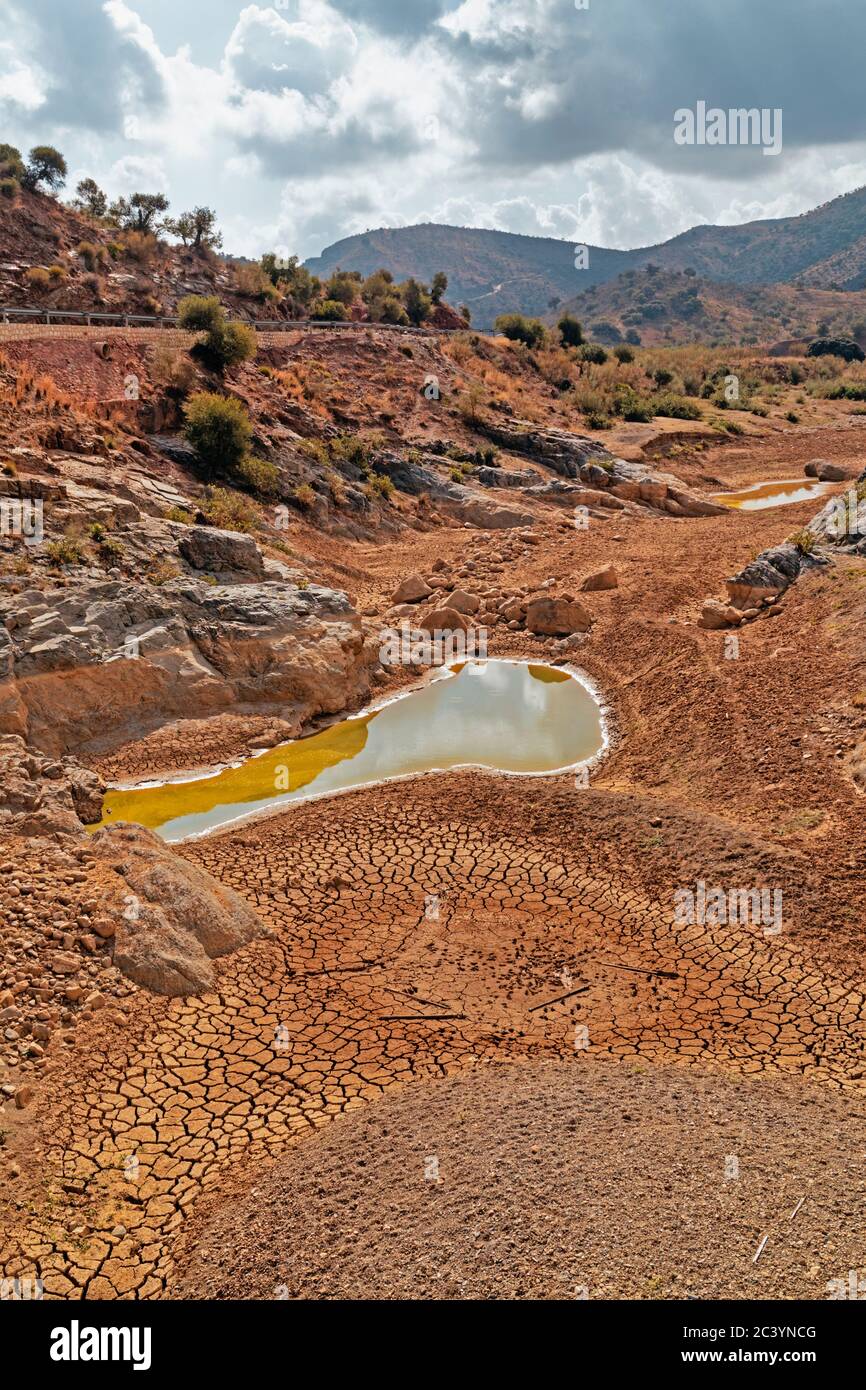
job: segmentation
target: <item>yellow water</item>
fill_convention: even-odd
[[[500,661],[460,663],[426,686],[369,713],[343,721],[315,735],[287,743],[209,775],[127,789],[111,789],[105,797],[101,825],[131,820],[153,829],[170,841],[197,835],[266,808],[384,780],[463,765],[480,766],[513,773],[544,773],[572,766],[592,758],[603,747],[604,735],[600,706],[586,687],[569,672],[540,664]]]
[[[712,500],[734,509],[750,511],[785,505],[819,497],[827,491],[830,484],[816,480],[802,479],[790,479],[770,481],[753,485],[739,491],[717,493],[712,495]]]

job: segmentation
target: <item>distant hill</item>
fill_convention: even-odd
[[[724,284],[675,270],[657,270],[645,267],[628,271],[565,302],[552,314],[545,315],[548,322],[556,322],[566,311],[579,319],[588,338],[611,345],[637,335],[644,347],[699,342],[706,344],[773,344],[782,340],[808,339],[828,333],[834,336],[854,336],[866,342],[866,290],[845,292],[809,288],[798,283],[754,286]]]
[[[486,329],[501,312],[519,311],[537,316],[549,313],[551,299],[563,301],[651,262],[666,270],[694,269],[702,279],[746,286],[790,282],[826,289],[858,290],[866,286],[866,188],[860,188],[799,216],[757,221],[735,226],[699,226],[656,246],[620,251],[590,246],[588,269],[575,269],[575,244],[554,239],[434,224],[369,231],[336,242],[306,264],[316,274],[327,276],[337,268],[361,270],[365,275],[384,265],[401,279],[411,275],[427,280],[439,269],[449,276],[449,301],[471,307],[474,325]]]

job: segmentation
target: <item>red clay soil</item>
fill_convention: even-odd
[[[215,994],[167,1003],[133,990],[119,1023],[98,1014],[81,1021],[73,1046],[51,1052],[34,1104],[13,1120],[4,1156],[4,1274],[40,1272],[48,1294],[61,1297],[256,1296],[335,1296],[558,1297],[586,1285],[590,1296],[826,1297],[825,1283],[862,1264],[862,1136],[866,999],[858,902],[864,851],[863,797],[855,777],[864,744],[866,561],[852,558],[797,583],[771,615],[741,629],[739,659],[726,659],[722,635],[694,625],[702,600],[761,549],[786,537],[815,511],[812,504],[687,521],[652,514],[600,522],[581,534],[546,510],[533,529],[539,543],[446,527],[380,545],[305,533],[304,545],[319,577],[351,566],[358,605],[380,622],[398,580],[443,558],[456,576],[483,583],[577,586],[582,576],[613,561],[620,588],[585,596],[596,623],[573,657],[596,679],[610,706],[616,742],[583,790],[569,776],[525,781],[457,771],[306,804],[186,846],[183,852],[250,899],[274,933],[224,960]],[[800,472],[804,455],[860,460],[864,436],[849,427],[729,447],[684,465],[741,484]],[[730,889],[763,885],[784,891],[783,932],[767,937],[761,924],[678,924],[673,894],[700,881]],[[490,655],[552,656],[549,642],[495,628]],[[202,759],[202,729],[176,727],[176,766]],[[420,1159],[437,1153],[444,1182],[433,1191],[417,1178]],[[125,750],[136,772],[167,754],[163,745]],[[182,1231],[202,1195],[209,1204],[187,1240]],[[741,1179],[725,1183],[722,1163],[739,1153]],[[503,1154],[514,1184],[488,1179]],[[223,723],[220,752],[245,735]],[[441,900],[438,920],[424,910],[432,894]],[[768,1231],[767,1255],[748,1263]]]

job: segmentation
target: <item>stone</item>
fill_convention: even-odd
[[[855,475],[856,470],[850,469],[828,460],[818,459],[808,462],[805,466],[804,471],[807,476],[813,477],[821,481],[841,481],[852,479]]]
[[[464,614],[475,614],[480,608],[480,596],[462,589],[457,589],[450,594],[448,600],[448,606]]]
[[[614,589],[618,587],[618,574],[613,564],[609,564],[602,569],[591,574],[584,579],[580,586],[580,592],[593,592]]]
[[[592,617],[582,604],[549,597],[533,599],[527,606],[526,619],[526,628],[535,634],[547,636],[565,636],[575,633],[588,631],[593,621]]]
[[[736,625],[740,622],[742,615],[739,610],[730,605],[724,604],[715,599],[711,598],[704,602],[698,624],[702,628],[714,630]]]
[[[215,572],[238,573],[248,573],[260,578],[264,575],[264,561],[255,540],[250,536],[242,533],[204,526],[193,526],[186,529],[178,544],[178,550],[185,560],[195,569]]]
[[[175,854],[165,842],[144,827],[122,823],[101,829],[91,838],[95,852],[120,877],[119,899],[132,892],[139,900],[138,917],[132,922],[119,913],[113,963],[130,979],[157,994],[176,996],[200,993],[213,987],[215,976],[212,961],[258,937],[265,928],[253,910],[235,891],[218,882],[206,871]]]
[[[420,618],[419,623],[420,627],[429,632],[442,631],[458,631],[468,632],[469,624],[464,616],[455,609],[450,607],[435,608]]]
[[[423,577],[416,573],[409,576],[400,583],[392,597],[392,603],[398,605],[417,602],[430,596],[432,590]]]

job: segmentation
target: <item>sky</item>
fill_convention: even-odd
[[[372,228],[433,221],[498,229],[620,248],[653,244],[699,223],[732,223],[800,212],[866,183],[866,113],[862,75],[866,20],[864,0],[283,0],[246,6],[226,0],[0,0],[0,138],[26,150],[36,143],[55,144],[69,162],[68,197],[81,177],[92,176],[111,195],[164,190],[175,213],[202,203],[216,208],[228,252],[315,255],[336,239]],[[782,111],[782,153],[768,158],[758,146],[679,144],[674,138],[676,112],[703,101],[712,108],[756,107]]]

